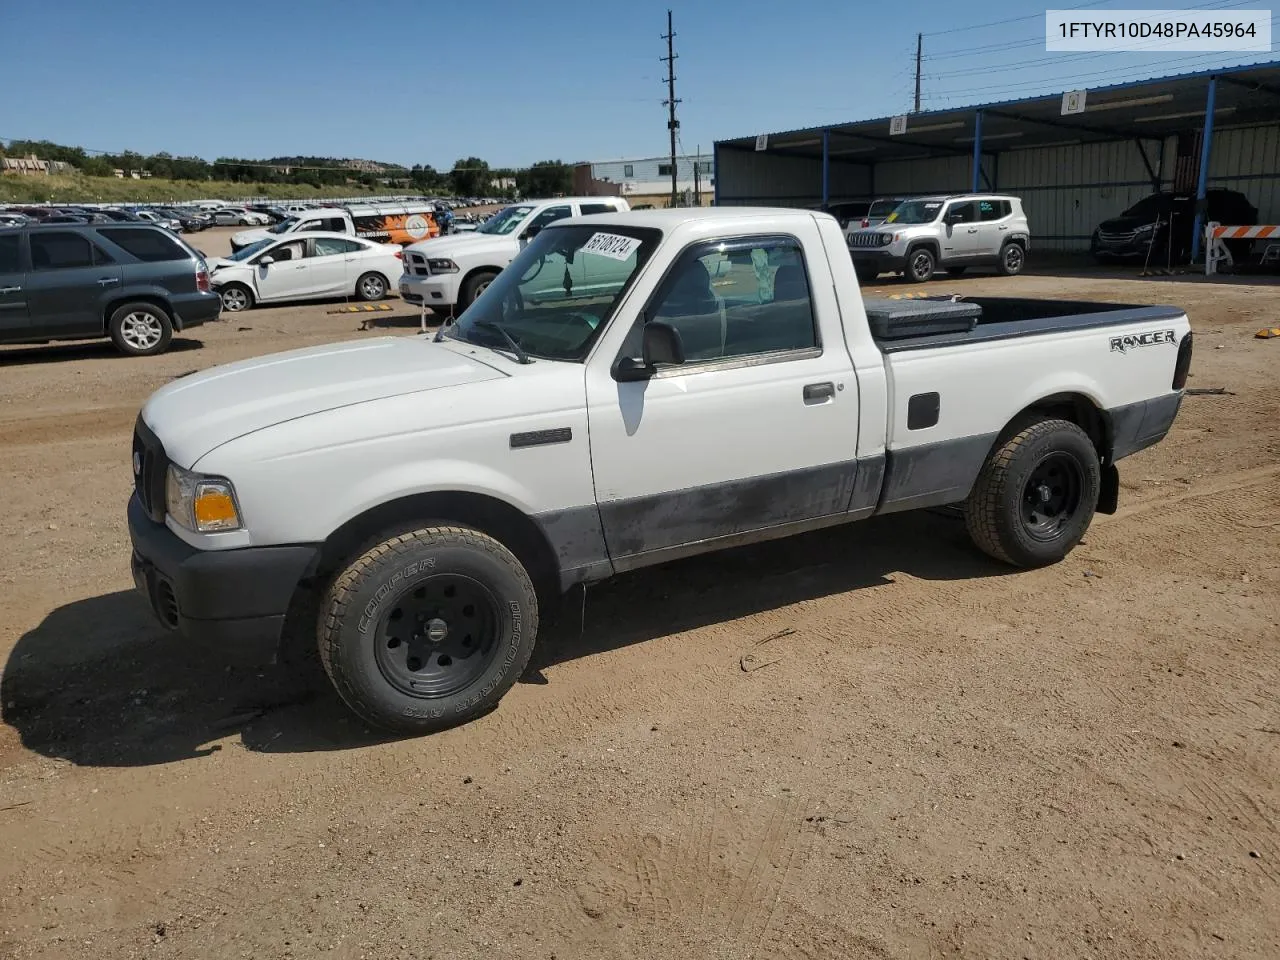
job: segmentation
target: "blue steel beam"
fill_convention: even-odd
[[[979,109],[975,114],[975,133],[972,160],[973,168],[971,193],[979,192],[982,173],[982,138],[983,112]]]
[[[1193,262],[1199,258],[1201,243],[1201,234],[1204,202],[1206,197],[1208,169],[1210,163],[1216,95],[1216,76],[1210,76],[1207,93],[1197,188],[1197,201],[1192,240],[1191,257]]]

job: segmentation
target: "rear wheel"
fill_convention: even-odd
[[[491,710],[522,673],[532,653],[538,625],[538,605],[531,579],[517,558],[502,543],[472,528],[437,525],[388,538],[353,561],[338,575],[321,603],[317,637],[321,661],[339,695],[363,720],[385,729],[414,735],[457,725]]]
[[[468,278],[463,286],[461,300],[459,307],[464,309],[470,306],[488,287],[497,276],[497,271],[480,271]]]
[[[375,301],[383,299],[387,292],[387,280],[380,274],[371,272],[363,275],[357,281],[355,291],[358,298],[363,301]]]
[[[118,351],[131,356],[148,356],[161,353],[169,346],[173,331],[171,320],[166,312],[154,304],[142,302],[124,304],[112,313],[108,325],[109,334]]]
[[[913,250],[908,254],[904,278],[910,282],[922,283],[931,279],[936,269],[936,259],[932,251],[926,247],[920,247]]]
[[[1047,419],[1031,423],[999,442],[984,465],[964,507],[967,529],[975,545],[992,557],[1020,567],[1039,567],[1060,561],[1082,538],[1095,512],[1100,491],[1101,471],[1097,452],[1087,434],[1075,424],[1059,419]]]
[[[998,265],[999,272],[1006,276],[1014,276],[1021,272],[1025,264],[1025,252],[1021,244],[1016,242],[1009,242],[1002,248]]]

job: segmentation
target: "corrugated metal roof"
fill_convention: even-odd
[[[977,113],[982,112],[983,153],[992,153],[1053,144],[1103,142],[1125,139],[1156,140],[1202,126],[1209,77],[1217,77],[1215,124],[1219,129],[1275,122],[1280,113],[1280,61],[1207,70],[1090,88],[1083,77],[1077,89],[1087,89],[1085,112],[1061,116],[1062,92],[909,114],[905,134],[889,135],[890,117],[769,133],[767,152],[820,158],[824,131],[830,131],[830,158],[841,162],[866,163],[972,153]],[[717,141],[716,149],[755,150],[756,135]]]

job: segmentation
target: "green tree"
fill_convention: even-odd
[[[105,158],[98,156],[87,158],[80,166],[81,172],[88,176],[103,177],[109,177],[113,175],[114,168]]]
[[[450,175],[452,190],[459,196],[473,196],[487,192],[491,175],[488,163],[477,157],[468,157],[456,161]]]
[[[538,161],[530,167],[517,173],[517,182],[522,196],[531,197],[550,197],[572,193],[573,173],[572,167],[559,160]]]

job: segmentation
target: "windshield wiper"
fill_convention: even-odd
[[[474,321],[471,325],[479,329],[491,329],[500,334],[507,342],[521,364],[530,364],[534,362],[518,343],[506,330],[502,325],[495,321],[489,320]]]

